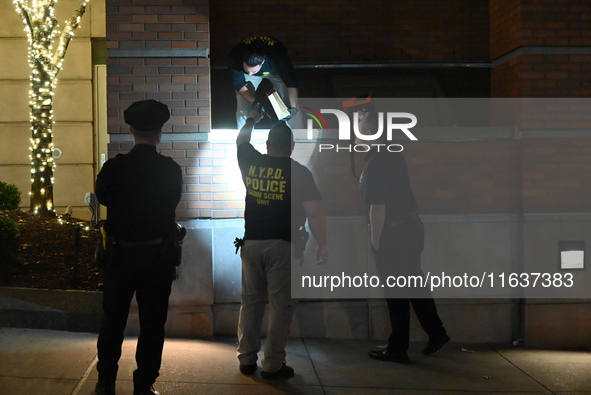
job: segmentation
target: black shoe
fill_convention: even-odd
[[[140,389],[134,389],[134,395],[160,395],[160,392],[157,391],[152,387],[148,388]]]
[[[294,376],[294,370],[292,367],[288,366],[284,362],[282,366],[279,370],[275,372],[271,372],[261,371],[261,377],[267,380],[280,379],[290,378]]]
[[[98,395],[115,395],[115,383],[103,383],[99,381],[98,381],[95,387],[95,394]]]
[[[427,347],[423,350],[423,354],[428,355],[430,355],[437,352],[447,343],[452,339],[447,335],[442,335],[444,336],[437,337],[429,340]]]
[[[382,350],[369,351],[369,357],[376,360],[385,361],[395,362],[405,364],[409,362],[409,359],[406,351],[390,351],[386,349]]]
[[[256,363],[254,364],[244,364],[246,365],[241,364],[240,367],[240,372],[245,375],[251,375],[255,373],[257,369],[257,365]]]

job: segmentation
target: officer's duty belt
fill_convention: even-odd
[[[142,247],[147,246],[158,245],[162,243],[162,239],[160,238],[158,239],[153,239],[155,240],[137,242],[123,241],[119,241],[118,244],[122,247]]]

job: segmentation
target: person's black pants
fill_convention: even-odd
[[[382,282],[386,282],[388,276],[424,276],[420,266],[420,256],[423,249],[424,239],[424,226],[418,217],[412,216],[395,224],[385,224],[380,241],[380,247],[374,251],[376,266]],[[388,351],[407,351],[409,344],[410,310],[411,304],[421,325],[430,338],[436,338],[447,334],[438,315],[435,303],[429,290],[420,287],[400,288],[384,288],[392,331],[388,341]]]
[[[104,315],[98,340],[98,359],[97,368],[99,375],[99,381],[106,383],[115,383],[124,335],[132,298],[135,292],[139,312],[140,328],[136,351],[137,370],[133,374],[135,388],[149,388],[159,375],[164,341],[164,327],[167,317],[169,294],[170,296],[174,266],[169,256],[162,253],[160,246],[145,246],[130,248],[117,248],[112,261],[106,271],[103,293],[103,305]]]

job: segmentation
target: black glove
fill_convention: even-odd
[[[267,116],[267,113],[263,105],[259,100],[255,100],[252,104],[249,112],[256,111],[258,111],[263,117]]]

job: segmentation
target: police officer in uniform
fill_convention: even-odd
[[[402,152],[391,152],[375,147],[367,153],[365,158],[367,162],[360,180],[360,187],[369,222],[372,248],[377,270],[384,284],[389,276],[423,276],[420,258],[424,241],[424,229],[423,224],[417,213],[417,206],[411,186],[406,162]],[[410,326],[410,307],[414,310],[421,326],[429,337],[429,342],[422,352],[427,356],[439,351],[450,339],[437,312],[436,305],[429,291],[421,288],[410,290],[402,288],[384,288],[392,331],[389,337],[387,349],[369,351],[369,357],[376,360],[403,363],[409,363],[407,351],[409,346]],[[360,116],[359,130],[362,134],[373,135],[379,130],[378,113],[370,111]],[[380,143],[387,143],[384,132],[375,142]]]
[[[134,145],[130,153],[118,155],[105,163],[96,179],[96,192],[99,202],[107,207],[108,259],[105,269],[103,296],[104,315],[98,340],[98,369],[99,379],[96,386],[96,394],[115,394],[115,385],[125,328],[132,298],[135,294],[139,309],[140,329],[136,352],[137,370],[133,372],[134,395],[159,394],[152,386],[159,374],[164,340],[164,332],[175,262],[174,249],[174,237],[176,229],[175,211],[182,194],[182,170],[171,158],[158,154],[156,147],[160,140],[162,127],[171,116],[166,104],[153,100],[136,101],[124,111],[124,118],[134,138]]]
[[[299,94],[297,77],[286,49],[281,42],[270,36],[259,35],[247,38],[242,41],[231,50],[228,56],[228,67],[231,72],[232,83],[236,92],[237,108],[236,114],[237,128],[241,129],[245,124],[253,103],[257,100],[256,92],[263,79],[267,79],[289,109],[290,115],[289,126],[293,128],[303,128],[302,116],[298,109]]]
[[[249,142],[255,125],[263,116],[257,111],[252,111],[237,137],[237,158],[246,189],[245,234],[241,251],[242,267],[242,282],[241,305],[238,326],[238,356],[241,374],[252,375],[257,371],[258,353],[261,347],[261,327],[267,301],[269,305],[267,336],[264,348],[264,357],[261,363],[261,377],[268,380],[292,378],[295,370],[285,363],[286,352],[285,348],[293,315],[297,302],[291,298],[291,287],[292,235],[297,236],[297,230],[308,220],[309,227],[318,244],[317,253],[317,262],[322,265],[328,261],[328,252],[324,211],[321,204],[321,196],[309,169],[290,158],[294,147],[293,132],[284,122],[280,122],[270,129],[267,141],[267,154],[262,154]]]

